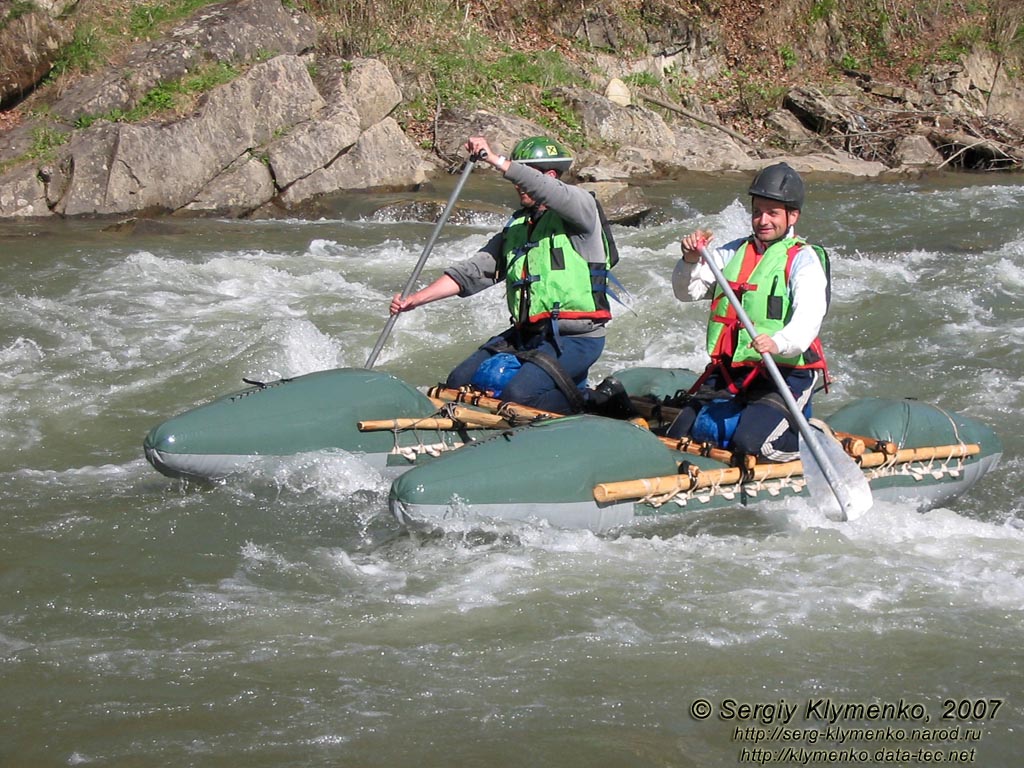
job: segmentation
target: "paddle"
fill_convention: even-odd
[[[447,220],[477,160],[485,156],[483,153],[469,158],[455,187],[416,265],[401,293],[403,298],[409,294],[420,275],[428,257],[431,252],[443,226]],[[399,317],[395,314],[390,316],[367,361],[365,367],[371,369]]]
[[[816,469],[820,471],[839,506],[838,520],[852,520],[859,517],[871,508],[873,501],[870,488],[865,477],[855,462],[849,457],[838,443],[819,432],[812,430],[780,372],[771,354],[761,352],[763,361],[798,428],[801,437],[800,452],[809,491],[814,497],[823,489],[814,473]],[[714,262],[706,246],[702,245],[700,249],[701,257],[712,271],[719,286],[728,299],[748,334],[753,338],[757,335],[755,327],[720,269]],[[808,462],[804,448],[809,450],[813,460]],[[827,444],[832,442],[838,451]]]

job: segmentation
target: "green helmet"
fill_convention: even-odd
[[[517,143],[512,152],[511,160],[529,165],[543,172],[554,170],[560,173],[567,171],[571,166],[573,158],[560,143],[550,138],[541,136],[536,136],[523,139]]]

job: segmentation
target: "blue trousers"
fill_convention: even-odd
[[[736,453],[761,456],[771,461],[784,462],[799,458],[799,432],[784,401],[766,372],[760,376],[739,396],[745,402],[729,447]],[[820,374],[814,370],[784,368],[780,370],[797,404],[808,417],[811,399]],[[701,402],[692,402],[684,406],[666,433],[675,438],[689,436],[701,406]],[[713,374],[705,382],[697,397],[704,391],[715,391],[724,385],[719,376]],[[743,378],[741,373],[734,378]]]
[[[449,373],[446,383],[448,387],[458,387],[470,384],[472,377],[481,363],[493,354],[487,347],[503,340],[511,344],[514,351],[538,350],[555,359],[579,388],[585,386],[590,367],[597,361],[603,351],[605,343],[605,337],[589,337],[567,336],[560,337],[557,349],[548,335],[536,334],[516,344],[515,334],[507,333],[491,339]],[[569,413],[572,409],[568,399],[557,386],[553,378],[545,371],[534,363],[526,362],[504,387],[501,397],[505,400],[556,413]]]

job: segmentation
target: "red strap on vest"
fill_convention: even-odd
[[[715,349],[712,354],[712,358],[720,360],[725,359],[731,360],[734,356],[739,328],[741,324],[735,308],[730,303],[724,316],[715,314],[719,301],[727,300],[724,293],[719,292],[713,301],[711,309],[713,322],[721,323],[726,326],[718,338]],[[742,261],[736,281],[729,281],[729,285],[739,301],[745,293],[757,289],[757,285],[748,283],[748,279],[760,261],[763,251],[758,251],[753,240],[748,240],[743,254]]]

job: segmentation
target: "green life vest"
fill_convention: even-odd
[[[606,258],[604,266],[589,263],[576,251],[567,232],[567,227],[560,215],[551,209],[545,209],[530,231],[529,211],[524,209],[515,214],[505,228],[503,247],[504,261],[503,270],[509,311],[513,325],[534,323],[547,319],[587,319],[605,321],[611,318],[607,284],[609,276],[608,271],[614,264],[615,252],[603,225]]]
[[[782,329],[790,319],[791,309],[789,277],[794,256],[808,243],[798,238],[786,238],[770,245],[759,258],[752,240],[747,240],[727,263],[722,271],[758,333],[771,335]],[[707,332],[707,349],[713,361],[721,364],[737,366],[753,366],[762,364],[761,355],[750,346],[752,340],[721,288],[715,286]],[[778,365],[796,368],[827,369],[820,339],[816,338],[808,349],[796,357],[773,356]],[[828,280],[830,273],[828,254],[819,246],[812,246],[820,259]]]

